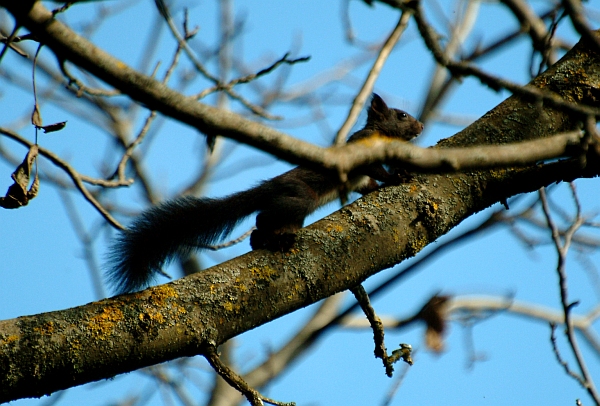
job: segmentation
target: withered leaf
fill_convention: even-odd
[[[44,133],[47,133],[59,131],[65,128],[67,121],[62,121],[64,122],[60,122],[41,127],[43,129]]]
[[[8,189],[6,194],[4,197],[0,197],[0,207],[8,209],[15,209],[27,205],[30,199],[32,199],[36,196],[39,189],[39,180],[36,173],[31,189],[27,190],[30,180],[33,163],[38,154],[38,146],[36,145],[31,146],[31,147],[22,163],[18,166],[11,176],[14,182]]]
[[[39,108],[38,104],[36,102],[32,113],[31,120],[32,124],[37,127],[40,128],[43,126],[43,122]]]
[[[431,350],[435,352],[441,352],[444,348],[444,336],[447,331],[446,312],[447,307],[450,297],[446,296],[434,295],[423,307],[416,316],[426,324],[425,341],[426,346]]]

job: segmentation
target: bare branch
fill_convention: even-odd
[[[580,227],[583,221],[581,217],[579,204],[576,218],[565,237],[564,244],[561,240],[556,226],[551,216],[546,195],[545,188],[541,188],[539,192],[543,211],[553,238],[558,257],[557,271],[559,278],[559,287],[566,328],[565,333],[569,342],[571,349],[579,367],[582,378],[578,380],[597,404],[600,404],[600,396],[597,392],[592,378],[579,347],[571,321],[571,309],[578,304],[568,302],[568,292],[566,268],[566,257],[570,244],[572,234]],[[570,371],[566,365],[565,367],[568,373]],[[561,358],[556,352],[558,360]]]
[[[232,80],[225,84],[220,83],[210,88],[204,90],[193,97],[197,99],[201,99],[212,93],[222,90],[231,90],[235,85],[248,83],[261,77],[271,72],[279,66],[283,64],[293,65],[300,62],[307,62],[311,57],[303,57],[292,59],[288,59],[289,53],[286,53],[284,56],[269,66],[261,70],[256,73],[250,74],[240,78]]]
[[[47,39],[47,45],[68,59],[77,60],[80,65],[104,80],[118,87],[135,99],[141,100],[149,107],[196,127],[207,134],[220,135],[244,142],[289,161],[313,167],[318,163],[339,173],[342,179],[346,173],[354,167],[388,158],[400,160],[402,156],[408,160],[409,166],[428,169],[433,167],[444,168],[472,168],[479,167],[474,163],[465,166],[454,157],[439,161],[432,166],[431,161],[420,165],[410,158],[409,145],[401,146],[379,141],[372,143],[379,152],[367,151],[357,151],[365,145],[344,146],[339,148],[356,149],[352,152],[344,152],[337,149],[324,150],[282,134],[268,127],[246,120],[235,114],[198,103],[131,69],[95,47],[90,43],[75,34],[59,22],[53,19],[38,1],[30,10],[22,5],[9,2],[4,6],[13,12],[34,32],[40,32]],[[561,97],[530,86],[525,88],[500,81],[517,94],[544,101],[572,112],[597,115],[599,108],[587,107],[564,101]],[[429,31],[429,25],[423,28],[424,20],[414,15],[429,42],[433,41]],[[388,151],[405,150],[402,154],[396,152],[392,157]],[[488,160],[482,167],[493,166]],[[435,42],[432,49],[439,51]],[[357,155],[368,156],[358,159]],[[562,143],[562,152],[566,145]]]
[[[107,222],[117,229],[124,230],[125,228],[99,203],[87,189],[83,183],[85,181],[90,183],[91,178],[88,178],[81,175],[68,164],[53,153],[52,152],[40,147],[39,152],[40,154],[48,159],[58,167],[67,173],[77,188],[88,202],[107,220]],[[29,148],[34,144],[28,141],[12,131],[6,129],[0,128],[0,133],[8,137]],[[96,184],[101,184],[105,182],[105,186],[109,185],[118,186],[123,185],[112,182],[106,182],[98,179]]]
[[[231,385],[241,392],[253,406],[262,406],[263,402],[278,406],[295,406],[294,402],[287,403],[285,402],[280,402],[266,397],[262,395],[257,391],[249,386],[247,384],[241,377],[223,363],[221,361],[214,347],[208,347],[204,355],[211,365],[220,376]]]
[[[381,359],[386,370],[386,374],[388,377],[392,377],[394,369],[392,363],[388,361],[388,356],[384,341],[384,330],[382,321],[376,314],[370,302],[367,292],[362,285],[358,285],[350,289],[368,320],[373,332],[375,347],[374,353],[376,358],[380,358]]]
[[[342,145],[348,136],[351,129],[355,123],[366,101],[373,91],[374,85],[388,57],[404,31],[412,14],[410,11],[403,11],[401,16],[396,26],[390,34],[383,45],[361,89],[354,99],[347,118],[337,133],[335,138],[334,145]]]
[[[448,68],[453,75],[457,78],[464,76],[473,76],[477,78],[484,84],[496,91],[506,89],[526,100],[537,102],[544,102],[551,106],[582,115],[592,115],[596,117],[600,117],[600,109],[580,104],[567,101],[553,93],[531,86],[523,86],[516,84],[504,79],[498,78],[479,69],[467,62],[454,62],[448,58],[440,47],[437,40],[439,36],[425,19],[424,14],[419,4],[417,3],[414,10],[414,16],[417,26],[426,45],[438,63]]]

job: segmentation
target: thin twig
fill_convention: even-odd
[[[87,86],[73,75],[69,71],[66,65],[66,60],[60,58],[59,63],[59,67],[61,71],[67,80],[67,88],[73,85],[77,88],[75,91],[77,97],[81,97],[81,95],[85,93],[89,95],[94,96],[111,97],[121,95],[121,92],[118,90],[107,90],[99,88],[92,88]]]
[[[412,14],[411,10],[404,10],[398,22],[384,43],[370,71],[359,92],[354,99],[346,120],[340,128],[335,138],[334,145],[340,145],[344,143],[353,125],[355,124],[366,101],[372,92],[376,81],[384,65],[392,50],[401,37],[405,29]]]
[[[545,188],[540,188],[539,194],[543,212],[552,236],[558,256],[557,272],[559,277],[559,285],[560,295],[566,326],[565,332],[573,353],[579,367],[582,378],[580,382],[597,404],[600,404],[600,397],[597,392],[592,378],[590,374],[576,339],[570,316],[571,310],[577,303],[569,303],[568,298],[568,290],[566,268],[566,258],[573,234],[580,228],[583,222],[581,215],[581,207],[576,199],[576,217],[564,237],[564,242],[562,242],[557,227],[552,218],[548,204]],[[572,189],[574,195],[575,195],[573,187]]]
[[[235,245],[241,242],[250,236],[252,233],[256,228],[257,227],[253,226],[247,231],[239,237],[216,245],[203,246],[202,248],[205,249],[215,251]]]
[[[569,16],[577,32],[589,41],[596,48],[596,52],[600,52],[600,40],[593,32],[590,28],[585,17],[585,12],[581,1],[577,0],[562,0],[562,4]]]
[[[310,57],[303,57],[292,59],[288,59],[289,53],[286,53],[284,56],[269,66],[257,72],[232,80],[227,83],[219,83],[211,87],[204,90],[196,95],[191,96],[197,99],[201,99],[212,93],[222,90],[231,90],[235,85],[248,83],[269,73],[281,65],[284,64],[292,65],[301,62],[309,61]]]
[[[3,40],[4,44],[2,51],[0,51],[0,64],[5,54],[10,47],[11,42],[16,38],[18,32],[21,27],[18,22],[16,22],[12,32],[6,40]]]
[[[83,195],[86,200],[114,227],[120,230],[125,230],[125,227],[118,222],[94,197],[87,189],[83,183],[83,177],[67,163],[50,151],[40,147],[39,150],[40,155],[44,156],[58,167],[67,173],[77,188]],[[17,134],[9,130],[0,127],[0,133],[8,137],[29,148],[35,145]]]
[[[155,0],[158,9],[165,20],[174,37],[182,47],[184,51],[194,66],[196,70],[202,74],[206,78],[218,86],[222,86],[221,81],[207,70],[194,54],[187,43],[186,39],[182,37],[175,25],[163,0]],[[249,102],[244,98],[232,89],[227,88],[223,89],[229,96],[243,104],[247,108],[254,114],[270,120],[274,120],[278,117],[273,116],[260,107]]]
[[[211,346],[206,349],[204,356],[219,376],[244,395],[253,406],[262,406],[263,402],[278,406],[295,406],[295,402],[280,402],[266,397],[262,395],[257,391],[249,386],[241,377],[223,363],[220,359],[214,346]]]
[[[457,78],[468,76],[472,76],[478,78],[480,82],[486,85],[496,92],[502,89],[508,90],[514,94],[520,96],[524,99],[536,102],[544,102],[551,107],[560,108],[566,111],[582,115],[593,115],[600,118],[600,109],[582,104],[574,103],[568,101],[553,93],[531,86],[523,86],[494,76],[484,71],[465,61],[455,62],[446,56],[438,43],[439,34],[434,31],[433,27],[425,18],[421,7],[417,2],[414,8],[414,16],[417,26],[425,44],[435,58],[436,62],[445,67]]]
[[[584,379],[578,374],[571,370],[567,362],[562,357],[558,348],[555,334],[557,325],[554,323],[550,323],[551,332],[550,337],[551,344],[553,352],[556,358],[559,363],[564,369],[566,373],[577,381],[581,386],[585,387],[586,385]]]

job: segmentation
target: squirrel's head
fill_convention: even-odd
[[[371,103],[368,109],[368,115],[365,129],[369,129],[377,131],[382,135],[392,138],[396,138],[408,141],[416,137],[422,132],[424,127],[422,123],[409,114],[402,110],[389,108],[382,98],[374,92]]]

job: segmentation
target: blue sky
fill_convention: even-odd
[[[423,349],[423,328],[385,332],[388,349],[406,341],[418,350],[414,362],[391,404],[497,405],[518,404],[573,404],[576,397],[591,405],[584,390],[565,374],[554,358],[549,342],[549,325],[501,313],[471,327],[476,352],[485,360],[467,368],[469,328],[452,322],[446,352],[438,356]],[[74,208],[66,208],[58,190],[42,181],[39,196],[23,209],[0,212],[1,265],[0,320],[66,308],[96,300],[91,275],[82,259],[82,246],[66,214],[76,212],[88,229],[97,236],[93,245],[100,267],[113,233],[101,224],[103,220],[77,193],[68,192]],[[555,253],[549,245],[529,250],[505,228],[498,228],[433,261],[373,301],[378,314],[402,317],[416,311],[434,292],[459,295],[513,295],[518,300],[559,309]],[[273,0],[236,2],[236,17],[245,19],[243,38],[233,49],[251,70],[261,69],[291,50],[293,56],[312,56],[309,62],[292,66],[286,89],[301,89],[316,75],[359,53],[343,39],[340,2],[282,2]],[[298,405],[379,404],[396,381],[385,376],[381,363],[373,358],[372,332],[340,329],[331,330],[311,352],[263,392],[280,401],[296,401]],[[158,49],[151,65],[162,60],[161,73],[172,58],[174,44],[166,29],[158,32],[153,24],[158,16],[151,1],[86,3],[70,9],[64,17],[76,30],[93,21],[102,3],[110,9],[120,4],[128,5],[92,36],[93,42],[132,66],[138,66],[149,35],[157,36]],[[143,163],[153,175],[152,183],[165,199],[191,181],[203,155],[203,137],[188,127],[166,120],[152,139],[149,153]],[[82,173],[96,176],[103,165],[115,166],[106,134],[90,122],[49,102],[51,92],[39,95],[45,123],[69,120],[65,131],[41,136],[40,144],[67,160]],[[374,89],[391,105],[418,114],[434,66],[412,23],[389,59]],[[332,83],[319,93],[333,95],[323,110],[324,119],[309,125],[295,125],[309,120],[309,111],[281,103],[271,111],[287,119],[272,125],[293,136],[327,146],[343,120],[372,62],[367,62],[344,80]],[[246,188],[291,167],[251,148],[225,140],[215,180],[208,185],[206,195],[219,196]],[[31,140],[34,132],[26,122],[33,105],[31,91],[8,83],[3,77],[6,70],[26,81],[30,79],[31,65],[9,52],[0,64],[0,126],[12,128]],[[269,349],[278,347],[315,309],[310,307],[235,338],[237,367],[244,371],[263,360]],[[76,388],[62,395],[59,405],[108,404],[153,383],[141,373],[132,373],[107,381]],[[506,92],[496,93],[467,78],[442,107],[444,114],[476,119],[509,96]],[[357,38],[368,43],[381,40],[392,30],[400,14],[381,4],[371,8],[356,0],[350,3],[350,16]],[[480,67],[519,83],[528,82],[529,44],[526,38],[481,62]],[[463,47],[468,52],[478,40],[483,45],[518,26],[505,9],[494,3],[482,3],[478,20]],[[173,14],[179,21],[184,7],[190,7],[190,26],[199,25],[198,41],[210,45],[218,34],[218,12],[212,1],[174,1]],[[599,296],[587,272],[573,253],[568,263],[571,300],[581,300],[574,313],[583,314],[598,304]],[[459,14],[461,2],[426,3],[429,19],[441,30]],[[576,182],[584,212],[591,215],[599,210],[596,182],[582,179]],[[431,122],[418,142],[426,147],[459,131],[463,127]],[[137,211],[146,203],[136,186],[107,193],[121,206]],[[250,250],[247,242],[229,249],[201,256],[206,267]],[[567,186],[559,186],[552,194],[555,201],[572,209]],[[204,359],[187,360],[198,365],[197,375],[189,379],[209,384]],[[0,139],[0,145],[21,159],[27,151],[10,140]],[[366,281],[367,290],[407,265],[402,264]],[[0,161],[0,190],[10,185],[11,166]],[[467,220],[440,242],[482,221],[485,212]],[[582,344],[593,377],[600,377],[598,359]],[[573,44],[578,40],[568,24],[561,24],[559,34]],[[314,214],[307,223],[317,220],[338,207],[334,203]],[[40,162],[40,169],[65,179],[64,174],[46,162]],[[132,132],[136,132],[147,112],[141,108],[135,115]],[[14,401],[16,405],[42,405],[50,399]],[[158,405],[170,396],[156,393],[147,404]],[[42,59],[55,68],[56,64],[49,50],[42,50]],[[573,364],[562,336],[558,341],[563,355]],[[200,91],[205,84],[197,80],[187,92]],[[530,195],[511,208],[517,210],[535,197]],[[247,114],[237,102],[230,102],[230,109]],[[592,264],[600,264],[598,253],[587,257]],[[202,393],[190,388],[191,397],[202,400]],[[589,1],[588,8],[598,10],[600,1]],[[43,74],[39,79],[42,89],[49,90]],[[251,85],[240,91],[252,99]],[[276,74],[261,80],[267,85],[277,78]],[[545,2],[533,2],[533,6],[544,10]],[[176,74],[171,83],[175,88],[181,80]],[[53,94],[60,94],[59,88],[51,88]]]

